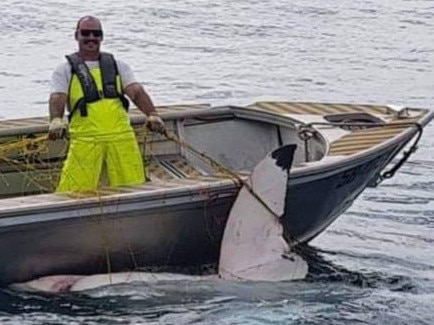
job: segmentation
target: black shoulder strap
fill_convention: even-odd
[[[119,93],[116,84],[118,73],[116,62],[112,54],[106,53],[100,53],[99,64],[102,78],[103,88],[102,94],[99,92],[95,82],[85,62],[79,57],[77,53],[72,54],[66,56],[66,57],[72,68],[72,73],[77,75],[83,91],[84,97],[80,99],[72,109],[69,115],[70,120],[75,110],[80,110],[81,116],[87,116],[87,103],[91,103],[100,100],[102,96],[106,98],[119,98],[121,101],[125,109],[128,110],[129,103],[127,98],[122,93]]]
[[[116,63],[113,54],[101,52],[99,62],[102,76],[103,84],[103,89],[104,97],[108,98],[112,98],[121,97],[119,93],[116,86],[116,78],[118,74]]]
[[[76,74],[82,87],[84,94],[85,102],[90,103],[99,100],[100,98],[96,84],[88,68],[82,59],[77,55],[79,54],[75,53],[70,55],[65,55],[72,68],[72,73]]]
[[[103,91],[104,97],[109,98],[119,98],[121,101],[124,108],[128,111],[129,105],[129,100],[125,97],[122,89],[119,90],[118,91],[117,84],[117,77],[119,73],[117,65],[113,55],[105,52],[101,52],[99,60],[103,83]],[[120,87],[122,88],[122,83]]]

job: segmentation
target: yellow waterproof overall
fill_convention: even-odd
[[[72,116],[69,126],[70,141],[68,155],[63,167],[57,191],[62,192],[93,192],[97,190],[101,173],[105,167],[110,186],[117,186],[141,184],[145,182],[145,176],[142,158],[128,114],[119,98],[103,98],[95,102],[87,104],[87,116],[81,116],[80,112],[75,112]],[[69,108],[75,107],[78,100],[84,96],[81,85],[77,76],[73,73],[69,91]],[[100,93],[102,93],[102,80],[100,68],[90,70],[91,74]],[[120,81],[118,75],[117,85],[120,89]]]

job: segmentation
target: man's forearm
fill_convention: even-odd
[[[65,109],[66,99],[67,98],[66,94],[60,93],[54,93],[50,95],[49,100],[49,109],[50,121],[54,118],[62,118],[64,114]]]
[[[140,84],[136,83],[127,87],[125,91],[127,95],[133,102],[137,107],[140,110],[146,115],[156,115],[157,113],[154,105],[151,99]]]

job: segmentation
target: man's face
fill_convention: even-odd
[[[77,31],[76,38],[79,44],[80,51],[93,52],[99,52],[101,42],[103,38],[102,30],[101,25],[98,20],[90,19],[86,19],[81,22]]]

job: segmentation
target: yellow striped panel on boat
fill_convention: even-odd
[[[386,125],[382,127],[370,128],[371,129],[358,130],[343,137],[337,140],[331,144],[330,149],[328,153],[329,156],[344,155],[348,155],[356,153],[360,151],[366,150],[372,147],[392,138],[404,130],[408,128],[408,125],[402,125],[392,124],[390,125]]]
[[[334,114],[351,113],[362,112],[376,114],[389,114],[388,106],[369,105],[345,104],[341,103],[325,103],[303,102],[258,102],[247,106],[248,108],[267,111],[282,114],[306,114],[323,115]]]

